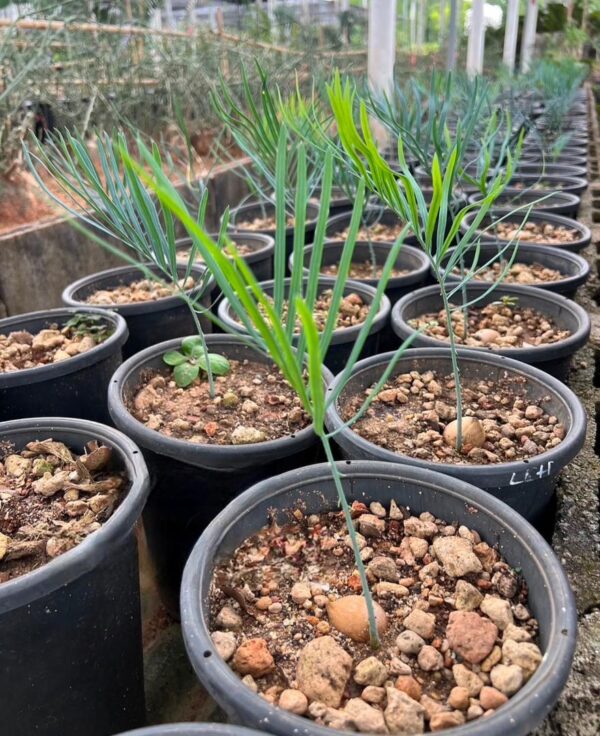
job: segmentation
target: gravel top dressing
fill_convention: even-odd
[[[524,685],[540,665],[542,654],[537,644],[538,623],[529,613],[527,584],[475,530],[439,519],[427,512],[417,517],[392,502],[391,507],[355,502],[351,508],[374,602],[382,647],[374,651],[369,644],[366,606],[342,513],[335,512],[306,516],[300,508],[289,511],[289,522],[279,527],[274,521],[239,546],[214,572],[210,593],[210,624],[214,644],[221,655],[249,688],[280,708],[337,729],[370,733],[415,734],[451,728],[493,713]]]
[[[518,242],[539,242],[560,245],[577,241],[581,236],[579,232],[575,229],[562,226],[553,225],[549,223],[541,224],[529,222],[524,225],[519,234],[519,225],[515,223],[501,222],[496,224],[494,228],[490,228],[489,233],[494,234],[504,240],[509,240],[518,239]]]
[[[189,387],[181,388],[168,375],[156,374],[148,378],[136,394],[129,408],[133,416],[149,428],[174,438],[202,444],[235,445],[262,442],[288,436],[309,425],[309,419],[298,398],[283,377],[272,365],[257,362],[229,360],[230,370],[226,376],[215,376],[216,391],[213,399],[210,395],[208,381],[197,379]]]
[[[383,273],[383,265],[375,264],[367,260],[360,262],[352,262],[349,271],[348,278],[359,280],[373,279],[380,278]],[[321,273],[328,276],[337,276],[339,268],[338,264],[322,265]],[[390,278],[398,277],[410,273],[409,269],[391,269]]]
[[[534,262],[530,264],[516,262],[511,265],[509,269],[505,272],[506,266],[506,262],[496,262],[489,267],[477,273],[474,278],[479,281],[496,282],[504,272],[503,283],[514,283],[524,285],[534,285],[540,283],[554,282],[564,278],[563,274],[559,271]],[[461,274],[460,268],[454,268],[453,273],[457,275]],[[472,273],[466,269],[465,274]]]
[[[79,318],[75,315],[64,327],[54,323],[36,333],[23,330],[12,332],[7,335],[0,334],[0,374],[33,368],[63,361],[88,351],[110,336],[111,328],[94,315],[84,315]]]
[[[142,279],[126,284],[117,285],[111,288],[96,291],[86,298],[85,303],[92,305],[118,305],[156,301],[163,298],[174,296],[178,290],[175,286],[151,279]],[[180,279],[178,283],[179,287],[188,290],[194,288],[196,282],[191,276],[186,279]]]
[[[404,227],[404,223],[398,222],[397,224],[391,225],[382,223],[378,223],[360,228],[356,237],[356,241],[391,242],[395,242]],[[348,227],[331,235],[332,239],[341,240],[345,240],[349,237],[350,228]]]
[[[122,498],[126,483],[124,474],[111,468],[112,450],[95,442],[88,442],[84,455],[78,456],[62,443],[48,440],[30,442],[22,452],[15,453],[10,445],[0,446],[0,584],[38,568],[76,546],[105,523]]]
[[[439,375],[433,371],[420,372],[413,371],[395,377],[386,383],[363,417],[352,426],[353,430],[365,439],[391,451],[432,462],[463,464],[491,464],[514,461],[533,457],[560,444],[566,434],[566,430],[556,417],[545,413],[544,404],[550,397],[537,401],[526,398],[526,378],[506,375],[502,380],[463,381],[463,445],[460,451],[456,449],[456,402],[455,383],[452,375]],[[364,395],[343,396],[340,400],[342,418],[346,421],[355,414],[364,401]]]
[[[505,301],[491,303],[483,307],[469,307],[465,330],[464,309],[455,309],[452,313],[453,331],[458,343],[470,347],[485,347],[491,349],[518,348],[553,344],[565,339],[571,334],[569,330],[559,329],[551,318],[530,307],[520,307]],[[428,313],[409,321],[410,325],[416,329],[424,327],[424,334],[449,342],[449,335],[445,309],[438,312]]]
[[[335,329],[342,329],[363,323],[369,314],[370,304],[364,302],[363,298],[358,294],[353,292],[343,296],[340,302],[340,306],[336,322]],[[327,322],[333,293],[330,288],[321,292],[316,298],[313,313],[317,329],[323,331]],[[284,325],[287,318],[288,302],[283,301],[281,321]],[[294,333],[299,334],[302,328],[298,319]],[[236,314],[232,314],[234,321],[241,322]],[[259,309],[263,311],[259,304]]]

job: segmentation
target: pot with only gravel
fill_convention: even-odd
[[[187,650],[201,682],[233,720],[282,736],[295,733],[328,734],[351,730],[366,733],[421,733],[449,728],[458,736],[502,736],[506,733],[523,736],[535,728],[552,708],[568,676],[576,635],[575,607],[564,572],[549,546],[519,514],[484,492],[460,480],[425,469],[381,462],[351,462],[338,465],[359,534],[375,604],[381,648],[371,649],[363,599],[340,513],[330,465],[316,465],[261,482],[241,495],[216,518],[199,540],[187,564],[182,585],[182,624]]]

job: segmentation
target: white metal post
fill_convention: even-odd
[[[374,92],[390,93],[393,87],[393,80],[396,46],[396,0],[371,0],[369,7],[368,36],[368,72],[369,84]]]
[[[521,72],[525,73],[529,70],[534,50],[537,27],[538,11],[538,4],[537,0],[527,0],[527,9],[521,45]]]
[[[417,0],[418,9],[417,22],[417,36],[416,45],[421,48],[425,42],[426,32],[427,16],[428,4],[427,0]]]
[[[484,6],[484,0],[473,0],[471,10],[466,69],[468,75],[472,77],[483,72],[484,45],[485,41]]]
[[[511,74],[514,70],[515,64],[518,34],[519,12],[519,0],[508,0],[505,23],[505,31],[503,53],[503,63]]]
[[[458,41],[458,27],[459,23],[458,16],[458,5],[457,0],[450,0],[450,7],[449,28],[448,37],[447,58],[446,69],[450,72],[454,71],[456,66],[456,61]]]
[[[368,28],[368,78],[371,89],[376,93],[391,95],[394,82],[394,68],[396,49],[397,0],[371,0],[369,5]],[[383,125],[377,121],[373,121],[373,132],[382,147],[386,145],[388,138]]]

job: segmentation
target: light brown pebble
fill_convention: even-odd
[[[443,655],[436,649],[432,646],[426,644],[420,651],[418,655],[417,661],[420,668],[425,671],[430,672],[441,670],[444,665]]]
[[[496,709],[508,701],[508,697],[503,693],[493,687],[486,686],[480,691],[479,698],[481,706],[484,710]]]
[[[401,676],[396,679],[395,688],[405,693],[415,700],[420,701],[422,694],[422,688],[418,681],[413,676]]]
[[[303,715],[308,710],[308,699],[301,691],[294,689],[286,689],[280,694],[278,705],[283,709],[289,712],[299,715]]]
[[[451,690],[447,701],[449,706],[458,710],[467,710],[470,704],[470,696],[468,688],[457,686]]]
[[[431,717],[430,722],[430,729],[434,732],[459,726],[465,723],[465,716],[459,711],[453,711],[449,713],[438,713]]]
[[[361,698],[367,702],[373,704],[381,704],[385,697],[385,688],[381,687],[373,686],[368,686],[363,689],[361,694]]]

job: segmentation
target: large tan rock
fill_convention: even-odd
[[[479,559],[473,551],[473,546],[470,540],[457,536],[439,537],[433,541],[433,549],[436,556],[447,574],[453,577],[462,577],[471,573],[478,573],[482,571],[482,565]]]
[[[305,645],[299,655],[296,672],[297,688],[313,701],[318,701],[330,707],[336,708],[340,706],[345,688],[352,672],[352,657],[330,636],[323,636],[312,641]]]
[[[400,736],[412,736],[416,734],[424,733],[425,719],[425,712],[423,707],[407,694],[396,689],[397,688],[386,688],[387,698],[387,704],[384,714],[385,721],[390,734],[396,734]]]

